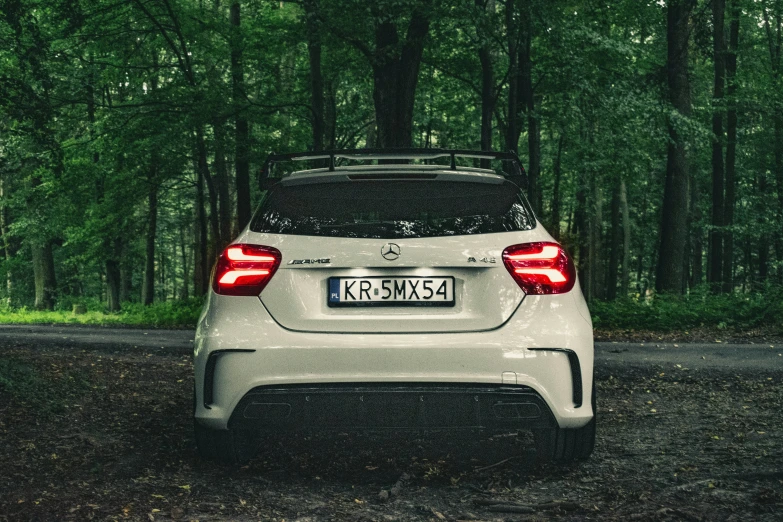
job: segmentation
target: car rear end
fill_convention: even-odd
[[[591,440],[563,441],[564,434],[583,431],[594,419],[592,324],[569,256],[536,221],[517,184],[487,169],[386,165],[313,170],[289,175],[270,189],[250,225],[218,259],[209,298],[199,322],[195,352],[197,436],[202,453],[229,461],[242,458],[257,432],[311,429],[468,429],[534,430],[544,454],[586,456],[592,448]],[[558,437],[572,449],[557,449]]]

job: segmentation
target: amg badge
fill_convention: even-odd
[[[327,264],[331,263],[330,258],[323,258],[319,259],[295,259],[288,262],[288,265],[315,264]]]

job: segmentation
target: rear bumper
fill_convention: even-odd
[[[200,321],[195,344],[196,420],[212,429],[225,429],[236,415],[245,416],[243,400],[259,391],[295,386],[356,388],[369,384],[376,386],[428,386],[493,388],[499,386],[526,387],[538,396],[561,428],[579,428],[592,420],[593,352],[592,326],[580,295],[571,293],[547,296],[527,296],[521,308],[506,324],[492,331],[447,333],[422,333],[344,334],[290,331],[277,324],[256,297],[228,297],[211,294],[209,299],[221,302],[208,304]],[[288,404],[298,404],[295,395]],[[343,393],[343,400],[355,396]],[[339,393],[332,402],[340,402]]]
[[[281,431],[289,430],[328,429],[340,430],[349,429],[520,429],[556,427],[556,422],[546,403],[538,393],[526,386],[501,386],[444,385],[439,383],[410,384],[406,383],[358,383],[347,385],[317,385],[270,386],[254,388],[240,400],[229,421],[228,427],[234,429]]]

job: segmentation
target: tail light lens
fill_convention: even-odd
[[[556,243],[550,242],[536,242],[509,246],[503,251],[503,261],[510,274],[525,293],[536,295],[566,293],[572,289],[576,280],[576,272],[573,262],[564,249]]]
[[[227,247],[220,256],[217,262],[212,283],[214,291],[218,294],[236,296],[258,296],[272,277],[279,266],[282,258],[280,251],[272,247],[247,244],[234,244]]]

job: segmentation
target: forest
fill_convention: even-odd
[[[217,254],[247,224],[260,198],[258,174],[267,154],[323,149],[377,147],[426,147],[515,151],[528,171],[528,197],[540,221],[575,257],[584,294],[597,310],[611,301],[644,302],[659,296],[733,297],[731,302],[780,302],[783,266],[783,0],[296,0],[0,0],[0,262],[2,306],[8,309],[69,310],[75,303],[106,312],[165,302],[199,303],[208,288],[210,271]]]

